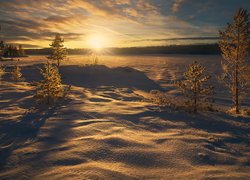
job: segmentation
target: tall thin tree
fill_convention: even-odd
[[[240,111],[240,101],[243,97],[243,94],[245,90],[247,80],[244,74],[247,67],[247,63],[246,58],[249,54],[250,40],[250,35],[249,37],[250,28],[249,15],[246,9],[239,9],[233,19],[233,23],[228,23],[224,31],[219,31],[220,37],[219,45],[224,60],[222,66],[224,72],[222,80],[230,90],[234,104],[235,112],[237,115]]]
[[[66,49],[63,44],[64,42],[65,41],[61,38],[60,34],[56,34],[55,38],[51,44],[50,45],[52,49],[52,52],[48,58],[48,59],[56,61],[58,67],[60,67],[61,61],[66,57],[67,53]]]

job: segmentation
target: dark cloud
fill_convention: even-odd
[[[42,46],[29,44],[25,44],[21,43],[21,44],[23,47],[24,48],[36,49],[36,48],[40,49],[38,48],[44,48]],[[18,45],[20,44],[15,44]]]
[[[181,40],[185,41],[186,40],[188,41],[193,40],[191,41],[199,40],[197,41],[204,40],[217,40],[220,38],[218,37],[182,37],[178,38],[174,38],[158,39],[150,39],[134,40],[133,42],[149,41],[168,41]]]

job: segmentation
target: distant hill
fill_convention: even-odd
[[[219,54],[220,52],[218,45],[219,44],[198,44],[194,45],[176,45],[164,46],[144,47],[137,47],[117,48],[107,48],[106,50],[112,54],[131,55],[140,55],[161,54]],[[26,49],[26,53],[29,55],[47,55],[51,53],[51,49],[49,48],[46,48],[42,49]],[[88,49],[68,49],[68,52],[70,55],[87,54],[91,51]]]

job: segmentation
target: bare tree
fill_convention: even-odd
[[[177,87],[179,87],[182,91],[187,99],[186,103],[187,107],[191,109],[192,112],[197,113],[198,109],[202,109],[206,108],[211,105],[211,103],[213,99],[211,98],[214,93],[214,87],[210,85],[208,85],[208,82],[211,76],[205,75],[205,67],[204,67],[197,62],[196,61],[190,65],[189,66],[187,70],[184,74],[184,80],[181,80],[176,83]]]
[[[48,59],[53,60],[57,62],[57,67],[60,67],[60,64],[62,60],[66,57],[67,53],[66,49],[63,44],[64,42],[65,41],[61,38],[60,34],[56,34],[55,38],[52,43],[51,45],[50,43],[51,49],[52,47],[52,52],[50,56],[49,55]]]
[[[228,23],[224,31],[219,31],[220,35],[219,47],[220,47],[224,61],[222,62],[222,66],[224,73],[222,79],[225,84],[229,89],[231,93],[234,104],[235,112],[237,115],[240,111],[240,103],[243,97],[245,90],[247,80],[244,74],[246,72],[247,64],[246,57],[248,56],[250,44],[250,38],[249,34],[250,24],[248,17],[249,17],[247,10],[239,9],[233,19],[232,24]]]

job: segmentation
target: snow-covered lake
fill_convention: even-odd
[[[215,87],[216,95],[215,95],[217,103],[222,104],[231,104],[230,96],[231,96],[221,82],[218,81],[218,76],[222,75],[221,65],[222,57],[219,55],[141,55],[121,56],[107,55],[98,56],[97,64],[106,66],[110,68],[121,67],[130,67],[143,72],[149,78],[158,84],[171,94],[172,90],[176,88],[173,85],[174,82],[182,78],[185,71],[192,62],[197,61],[207,68],[207,74],[211,75],[211,82]],[[69,55],[61,64],[65,66],[70,65],[77,65],[82,66],[94,64],[94,58],[90,56],[86,55]],[[30,57],[20,58],[20,61],[16,62],[0,62],[0,63],[8,65],[13,65],[17,63],[24,66],[28,65],[45,63],[47,60],[46,56],[28,56]],[[247,104],[250,102],[247,100]]]
[[[141,56],[143,55],[135,56],[116,56],[107,55],[103,56],[98,56],[98,65],[104,65],[110,67],[131,67],[146,73],[147,76],[158,83],[164,87],[171,83],[173,81],[180,78],[188,65],[194,61],[198,61],[207,68],[209,74],[215,75],[219,75],[221,70],[220,64],[222,59],[220,55],[163,55]],[[64,60],[63,65],[81,65],[92,64],[95,62],[91,56],[79,55],[70,55]],[[46,56],[30,56],[25,58],[20,58],[19,64],[24,65],[32,64],[37,63],[43,63],[47,61]],[[3,64],[13,64],[13,62],[6,62]]]
[[[72,85],[71,90],[66,99],[61,101],[55,106],[50,106],[35,103],[34,94],[34,86],[28,84],[39,79],[40,74],[36,63],[40,64],[47,61],[46,56],[31,56],[18,61],[0,62],[10,66],[16,64],[23,65],[22,71],[25,81],[16,83],[5,77],[1,83],[0,96],[0,179],[46,179],[53,177],[60,179],[78,179],[85,177],[92,179],[136,179],[139,177],[155,179],[164,179],[173,173],[177,179],[193,179],[220,178],[226,175],[239,180],[249,176],[249,129],[249,117],[235,116],[225,113],[232,103],[227,89],[217,82],[215,77],[221,73],[220,56],[212,56],[171,55],[167,56],[100,56],[96,66],[85,66],[94,63],[89,56],[70,56],[63,62],[64,66],[60,67],[63,83]],[[183,71],[194,61],[199,61],[205,66],[213,77],[213,84],[216,88],[216,108],[220,112],[202,112],[195,115],[181,110],[177,111],[167,108],[161,108],[150,101],[145,101],[151,94],[146,91],[158,88],[172,95],[179,95],[172,83],[183,76]],[[243,108],[249,108],[249,102]]]

